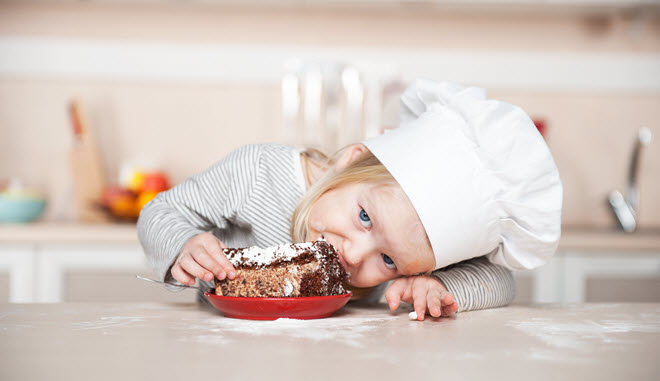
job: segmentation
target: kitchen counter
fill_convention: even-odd
[[[27,224],[0,224],[0,242],[6,243],[23,244],[37,244],[50,243],[61,244],[80,243],[84,244],[89,243],[119,243],[138,244],[137,229],[134,223],[100,224],[63,223],[49,222],[38,222]]]
[[[27,244],[52,243],[132,243],[138,244],[137,231],[135,224],[128,223],[122,224],[80,224],[45,222],[30,224],[0,225],[0,242],[7,243]],[[564,228],[558,249],[615,250],[660,250],[660,229],[642,229],[635,233],[630,234],[619,231],[607,229],[573,228]]]
[[[96,274],[110,271],[126,275],[137,274],[146,274],[151,270],[138,240],[136,224],[81,224],[41,222],[33,224],[13,225],[0,225],[0,272],[5,271],[9,273],[9,301],[22,303],[43,302],[64,302],[70,294],[67,278],[78,273]],[[589,279],[609,279],[613,277],[630,281],[656,279],[660,278],[660,230],[641,230],[632,234],[610,230],[580,229],[572,227],[564,229],[558,250],[548,264],[536,270],[517,272],[516,277],[527,278],[529,300],[538,303],[581,303],[591,299],[587,283]],[[634,301],[657,302],[657,298],[650,288],[630,292],[638,296]],[[620,297],[614,298],[611,290],[599,289],[600,301],[629,301]],[[131,287],[128,283],[123,285],[125,290]],[[87,290],[80,294],[89,294]]]
[[[605,250],[614,251],[624,251],[628,250],[641,251],[660,251],[660,229],[640,229],[633,233],[626,233],[621,231],[610,229],[582,228],[573,228],[563,227],[562,234],[559,245],[559,250],[572,250],[601,251]]]
[[[660,304],[597,304],[516,306],[457,314],[454,318],[428,319],[424,322],[410,321],[407,316],[410,307],[391,313],[383,306],[369,308],[348,306],[330,318],[308,321],[284,319],[273,321],[254,321],[225,318],[219,312],[192,304],[8,304],[0,305],[0,353],[3,357],[0,380],[48,380],[187,379],[284,380],[311,379],[410,380],[433,379],[555,380],[560,379],[589,380],[652,380],[660,374],[660,364],[657,360],[660,340]]]

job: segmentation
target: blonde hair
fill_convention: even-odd
[[[379,160],[368,150],[363,153],[344,168],[338,170],[333,166],[348,147],[337,152],[329,158],[316,150],[306,150],[302,154],[305,159],[318,165],[325,172],[318,180],[314,182],[304,196],[293,214],[291,228],[291,235],[293,242],[304,242],[307,235],[310,211],[317,200],[324,194],[329,191],[346,185],[358,183],[393,184],[397,184],[394,178]]]

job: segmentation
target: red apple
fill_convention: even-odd
[[[167,176],[161,172],[152,172],[148,173],[145,173],[144,178],[141,189],[141,192],[160,192],[169,189],[169,184]]]

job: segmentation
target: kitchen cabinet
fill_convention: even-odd
[[[0,291],[7,290],[0,297],[0,302],[35,303],[71,302],[194,301],[195,291],[170,292],[162,286],[135,279],[135,275],[153,276],[137,238],[135,225],[62,225],[40,223],[28,225],[0,225],[0,283]],[[517,303],[550,303],[615,302],[635,301],[660,302],[660,294],[655,286],[660,284],[660,233],[652,231],[627,234],[612,231],[580,230],[565,229],[558,251],[551,261],[540,269],[515,273],[518,286]]]
[[[660,301],[660,294],[654,286],[660,283],[660,232],[652,231],[643,231],[631,234],[607,230],[595,230],[565,229],[557,252],[551,261],[540,269],[515,273],[519,286],[528,285],[522,289],[520,301],[529,301],[539,303],[581,303],[595,301],[636,301],[655,302]]]
[[[196,300],[193,292],[170,292],[160,285],[153,284],[137,279],[135,275],[153,277],[137,237],[135,225],[71,225],[33,224],[24,225],[0,226],[0,272],[5,274],[6,284],[0,288],[8,289],[2,302],[31,303],[82,302],[167,301],[187,302]]]

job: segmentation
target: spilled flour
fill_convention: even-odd
[[[241,335],[258,336],[283,336],[295,339],[303,339],[313,341],[331,341],[354,347],[360,347],[370,332],[376,329],[388,320],[397,319],[396,315],[391,317],[357,317],[309,320],[302,320],[282,318],[271,321],[246,320],[225,318],[221,319],[207,319],[202,321],[196,320],[192,322],[182,322],[176,329],[199,331],[204,333],[192,332],[182,340],[208,344],[223,345],[239,340]]]
[[[72,325],[74,329],[81,330],[86,330],[105,329],[125,326],[134,323],[139,322],[143,322],[146,320],[141,317],[108,316],[110,317],[101,317],[97,320],[74,323]]]
[[[580,349],[587,348],[594,344],[609,344],[621,342],[621,335],[616,334],[633,332],[642,333],[660,333],[660,320],[656,319],[648,320],[583,320],[579,322],[571,323],[557,322],[549,318],[533,318],[526,321],[516,321],[506,324],[540,340],[548,346],[563,349]]]

